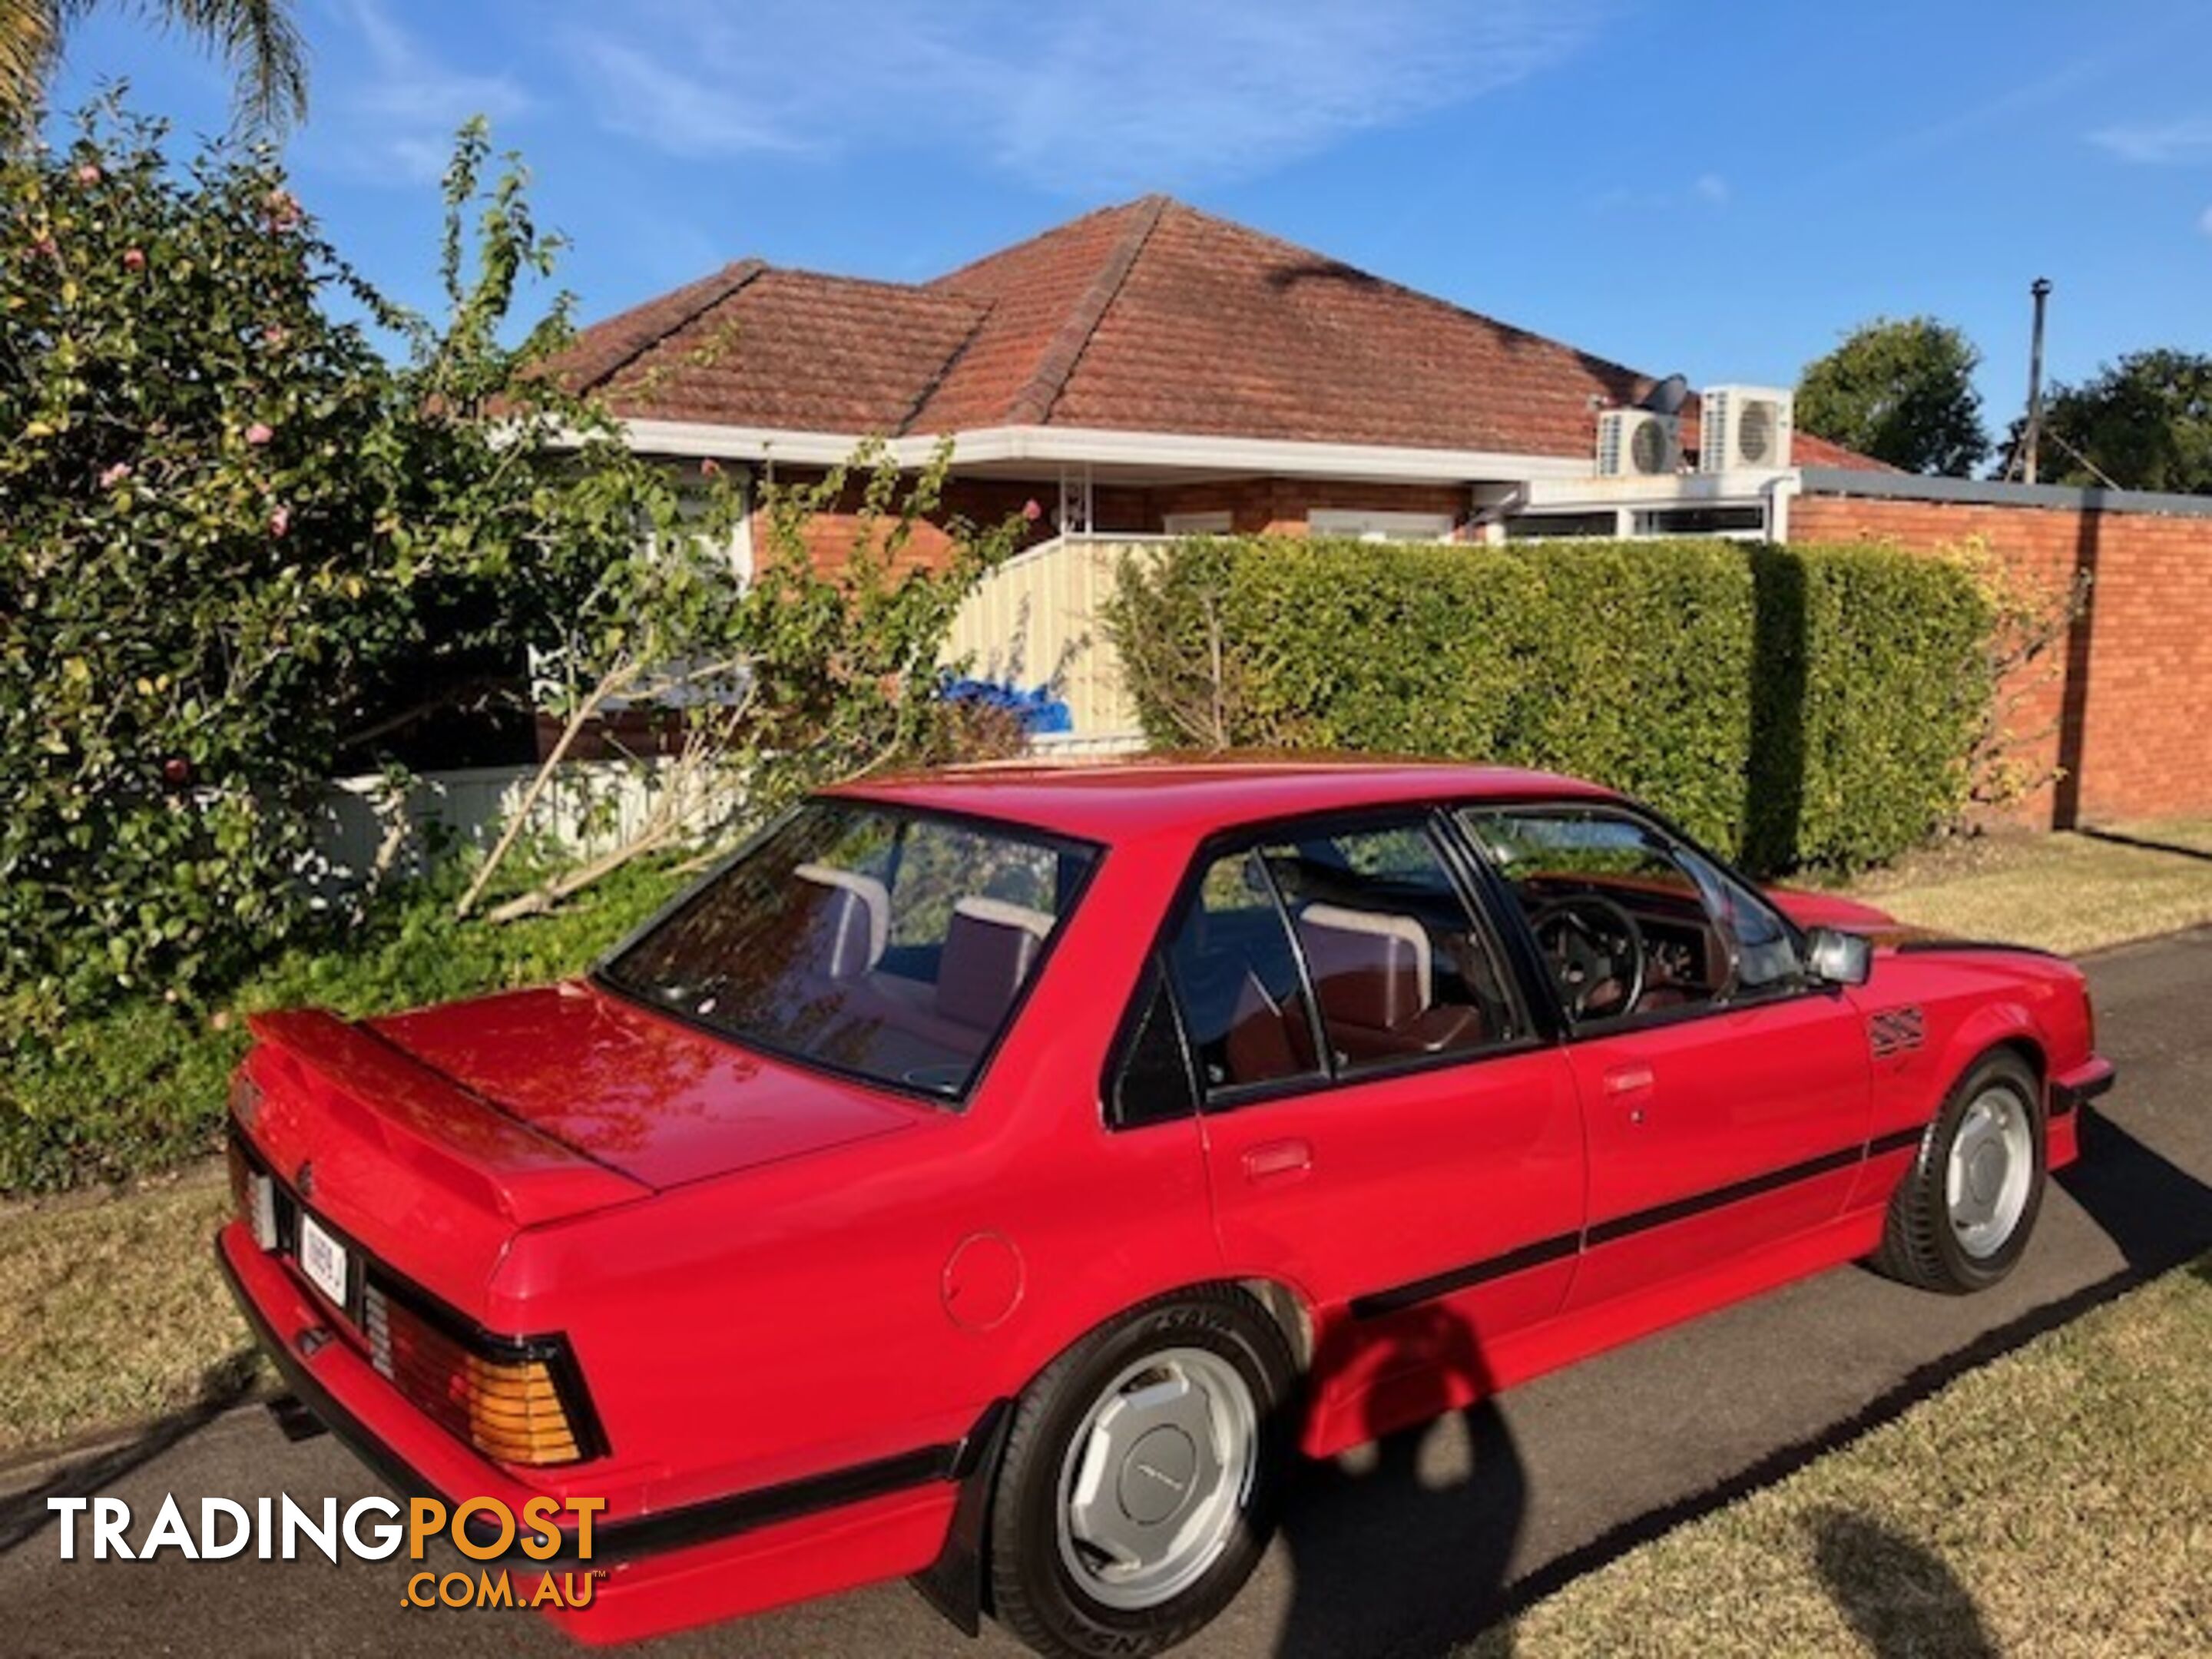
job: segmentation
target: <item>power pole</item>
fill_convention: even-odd
[[[2053,287],[2049,279],[2039,276],[2033,282],[2030,289],[2033,305],[2027,413],[2021,456],[2024,481],[2031,485],[2038,482],[2039,437],[2043,416],[2042,377],[2046,302]]]

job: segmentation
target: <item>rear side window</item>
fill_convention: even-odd
[[[1120,1129],[1190,1116],[1196,1108],[1194,1085],[1176,1009],[1164,975],[1156,963],[1147,966],[1134,1006],[1138,1012],[1122,1046],[1109,1100],[1110,1121]]]
[[[1336,1071],[1353,1074],[1425,1059],[1475,1053],[1516,1038],[1520,1026],[1498,954],[1462,897],[1431,830],[1424,821],[1308,836],[1265,852],[1270,878],[1286,908]]]
[[[1263,851],[1252,848],[1216,859],[1207,868],[1170,946],[1170,971],[1201,1085],[1209,1097],[1235,1090],[1322,1074],[1300,966],[1292,945],[1287,918],[1274,892]]]
[[[1470,912],[1425,817],[1396,823],[1295,831],[1213,860],[1171,937],[1169,972],[1201,1091],[1209,1100],[1257,1086],[1385,1070],[1413,1062],[1475,1054],[1516,1039],[1524,1026],[1488,929]]]

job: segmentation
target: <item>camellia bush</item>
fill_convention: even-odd
[[[1991,606],[1963,564],[1879,547],[1755,547],[1724,541],[1536,543],[1504,546],[1377,545],[1320,539],[1216,538],[1126,558],[1103,617],[1150,738],[1166,746],[1321,748],[1448,756],[1584,775],[1649,800],[1708,842],[1771,872],[1808,865],[1848,867],[1885,860],[1956,820],[1971,801],[1973,753],[1992,700]]]
[[[190,1000],[289,937],[316,901],[301,875],[317,791],[343,755],[358,769],[374,754],[358,741],[410,700],[437,696],[459,665],[520,658],[526,643],[548,635],[646,530],[714,532],[714,508],[682,501],[675,479],[614,442],[611,425],[537,369],[568,335],[562,303],[527,330],[511,319],[520,284],[550,268],[554,246],[531,222],[518,168],[487,185],[483,131],[465,131],[446,183],[445,317],[436,324],[384,302],[321,237],[268,151],[221,143],[180,163],[168,156],[163,129],[102,105],[66,146],[0,151],[0,1011],[19,1029],[132,989]]]

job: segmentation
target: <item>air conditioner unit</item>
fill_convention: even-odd
[[[1793,424],[1793,394],[1783,390],[1743,386],[1707,387],[1701,394],[1699,471],[1708,473],[1747,471],[1778,471],[1790,466]]]
[[[1668,476],[1678,471],[1680,461],[1679,422],[1675,417],[1641,409],[1618,409],[1601,411],[1598,422],[1596,470],[1600,476]]]

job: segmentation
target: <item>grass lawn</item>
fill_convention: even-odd
[[[229,1188],[219,1169],[201,1169],[161,1187],[113,1200],[60,1200],[0,1210],[0,1455],[235,1395],[252,1382],[258,1369],[242,1323],[213,1260],[210,1238],[229,1206]]]
[[[2197,820],[2136,824],[2080,834],[2000,834],[1944,844],[1850,884],[1850,890],[1909,922],[1966,937],[1999,939],[2072,954],[2212,921],[2212,822]]]
[[[1625,1655],[1712,1659],[1842,1654],[1991,1659],[1998,1654],[2106,1657],[2212,1652],[2212,1256],[2172,1273],[1957,1381],[1897,1419],[1783,1481],[1619,1558],[1461,1650],[1465,1659],[1590,1659]]]

